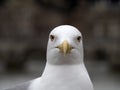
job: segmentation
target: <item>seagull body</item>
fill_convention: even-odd
[[[38,78],[33,80],[29,85],[27,89],[28,90],[93,90],[93,86],[88,74],[88,73],[85,67],[83,59],[83,51],[82,36],[81,32],[76,28],[72,26],[68,25],[62,25],[53,29],[50,34],[49,37],[47,49],[47,60],[45,68],[43,73],[41,77]],[[20,89],[11,89],[14,90],[22,90]]]
[[[57,27],[51,31],[49,38],[47,50],[47,61],[45,69],[41,77],[37,79],[35,79],[29,88],[29,90],[93,90],[93,87],[91,81],[84,65],[83,58],[83,53],[82,36],[81,34],[75,27],[67,25],[63,25]]]
[[[45,76],[37,79],[33,81],[33,82],[30,87],[29,90],[93,90],[91,85],[90,82],[88,75],[86,75],[87,73],[85,67],[83,65],[79,66],[80,65],[67,66],[63,65],[65,66],[56,66],[58,67],[54,66],[48,65],[47,70],[47,72],[45,72]],[[47,75],[48,73],[52,73],[48,75]],[[75,69],[80,68],[77,70]]]

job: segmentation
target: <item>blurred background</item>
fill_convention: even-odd
[[[50,31],[55,27],[62,24],[69,24],[74,26],[78,28],[82,32],[84,39],[85,60],[85,64],[90,75],[92,81],[94,85],[95,90],[120,90],[120,33],[120,0],[0,0],[0,89],[8,88],[16,85],[33,79],[39,77],[42,73],[45,65],[46,59],[46,51],[48,36]]]

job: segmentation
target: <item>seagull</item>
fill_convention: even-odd
[[[29,82],[11,89],[6,89],[9,90],[93,90],[93,85],[91,81],[85,66],[83,58],[84,58],[83,45],[83,41],[82,43],[83,38],[81,33],[76,27],[69,25],[61,25],[56,27],[50,32],[49,37],[47,48],[47,55],[46,59],[47,59],[45,68],[41,77],[39,77]]]

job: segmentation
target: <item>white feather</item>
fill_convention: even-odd
[[[64,25],[54,28],[50,34],[55,35],[55,39],[56,40],[52,41],[49,39],[48,43],[47,52],[47,61],[45,69],[41,77],[34,80],[31,84],[29,88],[29,90],[93,90],[93,86],[86,69],[84,65],[83,58],[83,50],[82,39],[79,43],[76,39],[77,36],[81,36],[82,37],[81,33],[75,27],[67,25]],[[59,51],[57,48],[53,48],[55,47],[60,44],[61,44],[63,40],[67,40],[74,48],[71,52],[71,53],[65,56],[61,53]]]

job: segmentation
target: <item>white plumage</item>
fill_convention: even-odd
[[[49,36],[49,39],[47,49],[47,60],[46,64],[45,69],[41,77],[34,80],[32,82],[29,86],[28,90],[93,90],[93,86],[90,79],[86,69],[84,65],[83,56],[83,51],[82,36],[78,29],[72,26],[68,25],[62,25],[57,27],[52,30]]]

